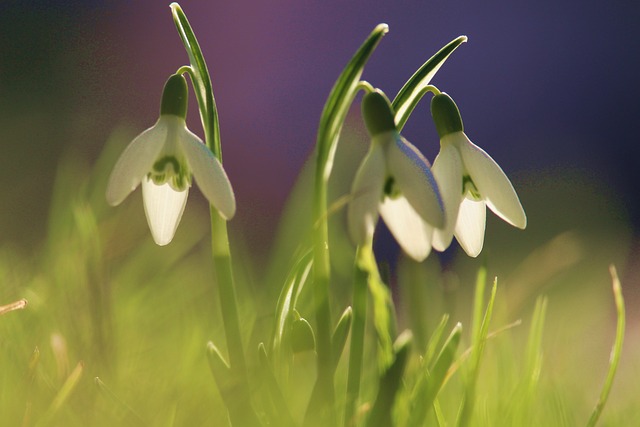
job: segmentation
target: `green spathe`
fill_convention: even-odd
[[[180,74],[171,75],[164,86],[161,104],[160,115],[174,115],[186,120],[188,97],[188,91],[186,79]]]
[[[368,132],[372,137],[385,132],[391,131],[396,129],[394,118],[394,114],[390,102],[384,94],[380,90],[376,90],[365,95],[362,102],[362,113]]]
[[[458,107],[450,96],[444,92],[433,97],[431,104],[431,113],[439,135],[441,138],[451,133],[463,131],[464,129],[462,121]]]

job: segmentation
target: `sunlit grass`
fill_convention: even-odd
[[[0,415],[3,425],[111,426],[116,425],[226,425],[226,413],[207,360],[206,342],[224,342],[217,294],[212,286],[206,208],[188,210],[176,241],[166,249],[155,246],[148,235],[138,197],[116,210],[107,207],[102,199],[108,167],[129,136],[116,133],[94,169],[74,157],[60,163],[51,210],[48,236],[39,249],[28,255],[0,248],[1,315],[0,320]],[[356,417],[363,423],[372,410],[387,414],[390,407],[397,425],[586,425],[598,401],[603,403],[614,385],[601,416],[602,425],[628,425],[639,413],[631,396],[637,395],[639,385],[628,376],[637,375],[636,346],[626,346],[619,363],[619,379],[608,376],[610,348],[616,338],[614,298],[606,265],[623,250],[615,246],[615,232],[598,247],[594,258],[588,232],[578,229],[553,237],[540,246],[518,243],[505,264],[496,258],[511,248],[503,241],[489,240],[485,263],[456,257],[445,274],[434,256],[421,265],[403,258],[389,268],[398,321],[395,330],[411,329],[413,338],[403,365],[403,381],[384,376],[380,385],[398,387],[398,394],[376,409],[380,360],[375,355],[379,345],[372,322],[375,311],[370,305],[365,337],[364,379]],[[277,298],[289,271],[303,254],[289,251],[289,257],[275,256],[267,269],[278,273],[262,276],[252,264],[250,251],[237,254],[240,315],[251,374],[258,379],[258,368],[266,363],[257,346],[263,341],[273,359],[270,346]],[[287,373],[272,371],[274,377],[255,381],[262,388],[277,380],[290,417],[299,423],[312,390],[315,367],[310,351],[286,357],[292,357]],[[336,367],[337,396],[342,396],[346,387],[348,344]],[[336,289],[351,280],[337,272],[334,306],[347,308],[351,288]],[[305,288],[299,296],[298,309],[313,325],[310,296]],[[337,237],[332,256],[353,261],[352,248]],[[412,397],[434,404],[418,407],[426,415],[426,424],[418,420]],[[343,210],[337,209],[332,218],[338,230],[342,227]],[[294,236],[277,240],[280,247],[297,246]],[[501,275],[490,293],[489,289],[496,269]],[[289,209],[307,201],[293,197]]]

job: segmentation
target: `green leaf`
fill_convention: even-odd
[[[262,426],[252,406],[248,390],[241,381],[240,378],[234,376],[232,371],[217,347],[211,341],[207,345],[207,355],[208,361],[219,391],[234,426]]]
[[[410,331],[404,331],[398,338],[394,344],[394,359],[390,365],[380,378],[378,393],[374,404],[369,415],[367,425],[369,427],[386,427],[394,425],[392,418],[393,408],[396,396],[402,383],[402,379],[413,340]]]
[[[338,364],[347,340],[352,322],[353,314],[351,307],[347,307],[344,311],[336,325],[332,337],[332,353],[334,365],[334,373]]]
[[[281,363],[284,356],[284,344],[288,339],[286,335],[289,330],[289,322],[292,320],[291,315],[295,309],[298,297],[306,282],[309,277],[313,263],[312,252],[308,250],[300,257],[291,269],[285,281],[285,285],[281,291],[276,307],[274,332],[272,340],[271,350],[272,354]]]
[[[454,328],[443,346],[439,354],[436,358],[432,369],[420,377],[414,388],[412,396],[412,405],[408,425],[410,427],[418,427],[423,425],[425,419],[446,379],[449,370],[453,362],[460,342],[462,331],[462,326],[459,322]],[[425,359],[424,368],[428,366]]]
[[[610,271],[612,279],[613,290],[616,308],[617,319],[616,336],[611,354],[609,368],[600,396],[592,413],[587,425],[589,427],[595,426],[607,401],[617,370],[622,351],[625,331],[626,318],[625,309],[625,305],[622,293],[621,284],[616,271],[615,267],[611,264]]]
[[[475,400],[475,393],[481,360],[488,334],[489,325],[492,317],[497,289],[497,277],[494,281],[490,298],[488,302],[487,307],[479,327],[476,325],[471,326],[473,331],[477,331],[475,335],[472,335],[472,344],[469,373],[464,396],[460,407],[457,426],[466,426],[470,421],[473,411]],[[479,309],[482,305],[485,284],[486,274],[482,268],[478,274],[476,286],[474,308]],[[474,321],[478,321],[480,317],[474,312]]]
[[[342,72],[331,91],[323,110],[320,122],[317,139],[317,147],[318,153],[316,173],[326,182],[331,172],[335,151],[340,132],[350,106],[358,91],[358,86],[365,64],[383,36],[388,32],[388,26],[384,24],[379,24],[360,47]]]
[[[260,343],[258,348],[260,364],[262,373],[269,391],[268,395],[275,409],[272,414],[273,420],[273,425],[284,426],[296,426],[280,387],[270,365],[264,344]]]
[[[294,354],[309,351],[315,350],[315,335],[313,329],[307,320],[303,318],[298,319],[293,321],[291,331],[291,343]]]
[[[451,54],[458,46],[467,41],[467,36],[460,36],[447,44],[421,66],[412,76],[399,91],[392,103],[393,110],[396,112],[395,119],[398,131],[402,129],[417,104],[425,93],[428,85],[437,72]]]
[[[427,344],[424,356],[424,362],[426,366],[431,366],[434,359],[437,346],[439,343],[447,323],[449,319],[449,314],[445,313],[442,318],[440,322],[432,334]]]
[[[81,360],[67,378],[52,401],[49,407],[37,424],[38,427],[50,425],[53,421],[55,416],[67,401],[79,383],[84,371],[84,364]]]
[[[186,16],[179,5],[175,2],[170,5],[174,22],[188,55],[191,67],[191,76],[200,112],[201,119],[206,138],[205,138],[207,145],[218,159],[222,162],[218,115],[213,92],[211,80],[205,60],[198,42]]]

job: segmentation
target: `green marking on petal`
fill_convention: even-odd
[[[185,163],[180,161],[174,156],[164,156],[155,162],[150,173],[148,175],[149,179],[153,181],[157,185],[161,185],[167,182],[176,191],[182,191],[191,185],[191,175],[189,170]]]
[[[482,200],[481,195],[475,184],[469,175],[464,175],[462,183],[462,194],[471,196],[472,200],[478,201]]]
[[[179,173],[180,169],[180,165],[177,159],[173,156],[165,156],[155,162],[153,166],[153,170],[158,173],[166,171],[168,166],[171,167],[174,173]]]
[[[398,187],[395,179],[393,176],[389,176],[386,180],[384,186],[384,195],[392,199],[396,199],[402,195],[402,193]]]

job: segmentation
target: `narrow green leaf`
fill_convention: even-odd
[[[121,413],[120,422],[130,425],[141,426],[148,425],[139,414],[138,414],[127,404],[112,391],[99,377],[95,377],[94,382],[101,394],[103,396],[117,408],[117,411]]]
[[[440,322],[432,334],[427,344],[424,356],[424,364],[428,367],[432,367],[433,365],[434,358],[436,354],[436,350],[449,319],[449,315],[445,313],[442,318]]]
[[[478,271],[476,278],[476,283],[474,299],[472,323],[472,329],[471,334],[473,343],[478,342],[484,311],[484,298],[487,276],[487,271],[485,266],[482,266]]]
[[[303,318],[300,318],[292,322],[291,333],[291,341],[292,349],[294,354],[309,351],[315,350],[316,341],[315,340],[315,335],[313,329],[307,320]]]
[[[467,41],[467,36],[460,36],[447,44],[421,66],[412,76],[399,91],[392,103],[393,110],[396,112],[395,119],[398,131],[402,129],[413,110],[424,94],[427,87],[432,79],[440,68],[451,54],[458,46]]]
[[[433,368],[420,377],[414,388],[411,399],[412,403],[411,411],[408,423],[408,427],[418,427],[423,425],[424,421],[445,381],[448,372],[454,360],[460,342],[462,331],[462,326],[459,322],[452,331],[442,348],[434,363]],[[429,366],[425,362],[424,367]]]
[[[251,404],[251,400],[246,387],[241,378],[234,376],[228,364],[217,347],[211,342],[207,342],[207,358],[217,386],[223,401],[228,411],[234,427],[239,426],[243,427],[262,426]]]
[[[209,365],[218,386],[222,392],[224,388],[224,384],[228,383],[230,375],[230,369],[229,365],[213,342],[207,342],[207,354]]]
[[[402,383],[402,379],[410,351],[413,338],[412,337],[410,331],[404,331],[398,338],[394,344],[394,352],[395,358],[389,367],[382,375],[379,382],[378,394],[375,401],[368,418],[367,427],[386,427],[394,425],[392,417],[394,402],[400,387]]]
[[[213,92],[211,80],[205,60],[198,42],[186,16],[179,5],[175,2],[170,5],[174,22],[188,55],[192,71],[191,75],[197,100],[199,107],[202,124],[206,137],[205,138],[207,145],[218,159],[222,162],[218,115]]]
[[[50,425],[56,415],[69,398],[79,383],[83,373],[84,368],[84,364],[81,360],[67,378],[43,416],[37,424],[37,426],[45,426]]]
[[[600,417],[608,398],[617,370],[622,351],[626,322],[625,305],[622,293],[621,284],[616,271],[615,267],[611,264],[610,271],[612,279],[612,284],[615,301],[617,318],[616,335],[615,341],[612,350],[610,360],[609,369],[599,398],[587,424],[588,427],[594,427]]]
[[[290,315],[296,307],[298,297],[306,282],[309,277],[313,263],[312,252],[308,250],[300,257],[291,269],[285,281],[285,284],[281,291],[276,307],[274,333],[272,338],[271,353],[279,362],[282,362],[284,344],[287,340],[286,334],[289,329],[288,323],[291,319]]]
[[[320,122],[317,139],[317,175],[326,182],[331,172],[337,141],[348,110],[356,95],[359,81],[366,63],[381,39],[388,31],[388,26],[380,23],[372,32],[355,54],[342,72],[331,91],[323,110]]]
[[[465,392],[458,415],[457,426],[466,426],[469,422],[474,409],[476,385],[480,368],[480,364],[488,334],[489,325],[492,317],[497,289],[497,277],[494,281],[489,301],[476,336],[472,337],[472,348],[471,352],[469,373]],[[483,298],[484,283],[479,279],[476,284],[476,298]],[[483,276],[480,272],[478,276]],[[474,325],[473,329],[477,329]]]
[[[526,390],[530,395],[538,382],[542,363],[542,339],[546,315],[547,301],[547,297],[541,296],[536,301],[535,307],[529,332],[526,350],[525,375],[526,381]]]
[[[334,372],[337,367],[344,349],[349,333],[351,327],[353,316],[353,312],[351,307],[347,307],[344,311],[336,325],[332,337],[332,343],[333,349],[332,353],[334,365]]]
[[[294,426],[296,425],[291,414],[285,398],[271,368],[264,344],[260,343],[258,348],[260,365],[262,373],[269,391],[269,397],[275,409],[274,413],[272,414],[273,420],[273,425],[284,426]]]

